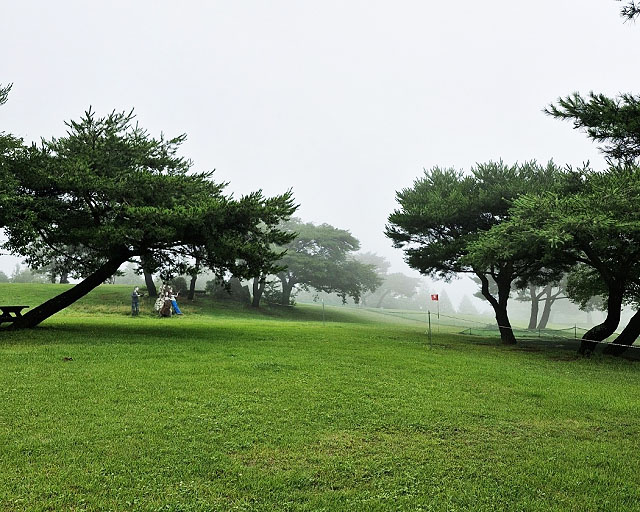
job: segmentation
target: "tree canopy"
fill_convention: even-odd
[[[379,286],[380,280],[373,265],[364,264],[354,259],[352,254],[360,248],[359,241],[348,231],[326,224],[316,225],[312,223],[303,223],[300,219],[294,218],[282,225],[282,229],[290,233],[295,233],[295,238],[280,248],[286,251],[278,263],[286,268],[277,274],[282,284],[283,304],[289,304],[292,289],[296,285],[330,293],[337,293],[344,301],[348,295],[358,302],[362,294]]]
[[[393,273],[388,272],[391,265],[387,259],[374,253],[368,252],[355,256],[358,261],[366,265],[373,265],[376,272],[382,283],[373,291],[368,293],[362,297],[362,302],[377,308],[383,307],[387,299],[409,298],[414,296],[417,292],[418,287],[420,283],[420,279],[408,276],[402,273],[397,272]]]
[[[621,15],[628,20],[634,20],[640,13],[640,4],[632,0],[628,0],[625,5],[621,8]],[[623,1],[619,0],[617,1]]]
[[[556,105],[552,104],[544,111],[548,114],[559,119],[573,121],[574,128],[584,130],[591,139],[601,144],[601,151],[611,160],[626,163],[632,163],[640,158],[640,97],[632,94],[622,94],[615,98],[611,98],[591,91],[586,99],[580,93],[576,92],[563,98],[559,98]]]
[[[19,172],[16,168],[16,157],[22,150],[22,140],[14,136],[3,131],[0,131],[0,197],[3,197],[10,192],[15,183],[12,176],[15,172]],[[11,84],[4,86],[0,84],[0,106],[4,105],[8,100],[9,94],[13,85]]]
[[[522,253],[522,248],[536,246],[548,248],[550,257],[544,261],[547,268],[552,268],[567,264],[572,265],[580,264],[589,268],[581,270],[583,286],[594,292],[603,291],[607,304],[607,317],[603,323],[590,329],[583,337],[584,341],[581,350],[586,353],[593,350],[593,342],[601,341],[613,334],[620,320],[621,305],[640,279],[640,214],[637,207],[640,196],[640,169],[634,166],[615,166],[603,173],[586,169],[566,174],[571,186],[562,193],[550,192],[529,193],[518,198],[513,203],[508,221],[492,229],[484,240],[486,246],[490,245],[505,258],[514,257]],[[532,252],[533,259],[538,257]]]
[[[506,311],[512,282],[517,279],[526,279],[541,270],[541,265],[528,258],[503,257],[498,252],[488,253],[483,240],[492,227],[499,225],[509,218],[509,207],[514,199],[529,191],[555,188],[557,184],[559,169],[550,161],[545,167],[533,162],[511,165],[500,161],[476,165],[468,174],[452,169],[432,168],[414,182],[413,187],[404,189],[396,194],[400,207],[390,215],[385,234],[394,241],[394,246],[405,250],[407,264],[426,275],[447,279],[460,272],[475,273],[482,283],[482,294],[493,307],[503,342],[516,343]],[[491,280],[497,285],[497,297],[491,290]]]
[[[135,256],[159,263],[180,254],[188,244],[203,246],[206,265],[220,273],[232,272],[236,275],[253,275],[256,264],[278,257],[272,250],[272,244],[288,241],[288,235],[275,227],[296,210],[290,192],[266,199],[260,191],[235,199],[223,193],[226,184],[212,181],[212,172],[191,172],[191,162],[177,154],[185,135],[169,139],[152,137],[134,121],[133,113],[114,112],[104,117],[98,117],[89,109],[80,120],[67,123],[67,135],[21,149],[7,160],[11,187],[0,196],[0,226],[4,227],[8,240],[3,246],[13,253],[24,257],[30,266],[37,269],[62,256],[73,262],[72,275],[84,280],[70,290],[27,313],[15,327],[33,326],[73,302],[112,275],[121,264]]]

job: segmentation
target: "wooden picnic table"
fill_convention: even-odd
[[[18,319],[22,317],[22,310],[30,307],[28,306],[2,305],[0,305],[0,325],[3,323],[13,323]]]

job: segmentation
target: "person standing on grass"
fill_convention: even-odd
[[[173,307],[174,312],[178,315],[182,315],[183,314],[179,308],[177,302],[177,297],[179,293],[180,292],[174,293],[172,289],[170,287],[170,291],[169,291],[171,303]]]
[[[132,312],[132,316],[138,316],[139,314],[139,299],[142,295],[139,291],[139,287],[136,286],[133,291],[131,295],[132,302],[131,306]]]

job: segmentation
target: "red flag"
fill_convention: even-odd
[[[439,294],[431,294],[431,300],[433,301],[437,301],[439,300],[438,295]]]

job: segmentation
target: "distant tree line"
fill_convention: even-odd
[[[290,240],[286,244],[274,245],[273,250],[281,256],[275,263],[278,267],[277,272],[270,272],[266,269],[252,278],[246,290],[235,275],[228,283],[228,292],[238,300],[250,302],[253,307],[258,307],[265,298],[270,304],[293,305],[295,293],[301,290],[336,294],[344,304],[349,297],[357,303],[364,295],[376,289],[382,281],[373,265],[359,260],[356,253],[360,247],[360,243],[349,231],[335,227],[325,223],[318,225],[295,218],[291,218],[279,225],[279,229],[290,235]],[[207,290],[219,297],[224,297],[221,283],[211,282],[207,284]]]
[[[9,276],[0,270],[0,283],[43,283],[50,282],[49,277],[41,273],[33,272],[30,268],[17,264],[12,272]]]

